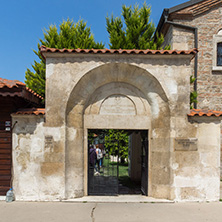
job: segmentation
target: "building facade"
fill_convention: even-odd
[[[193,76],[195,76],[196,80],[194,87],[198,94],[196,107],[194,108],[209,110],[222,110],[222,62],[221,58],[222,54],[222,1],[218,0],[191,0],[180,5],[164,10],[160,20],[156,31],[163,34],[165,38],[164,45],[171,45],[171,49],[186,50],[198,48],[198,54],[196,58],[192,63],[193,71]]]
[[[22,111],[12,114],[13,122],[17,122],[13,132],[13,149],[14,179],[13,184],[17,200],[59,200],[70,199],[89,195],[88,152],[88,129],[113,129],[142,130],[147,132],[146,148],[148,146],[145,193],[150,197],[167,199],[179,201],[212,201],[219,200],[219,190],[220,182],[219,178],[220,126],[221,112],[202,112],[194,111],[190,113],[189,96],[190,76],[192,72],[190,62],[196,54],[195,50],[184,51],[134,50],[60,50],[41,47],[41,52],[46,61],[46,110],[45,119],[41,112],[36,111],[34,116],[32,111]]]
[[[46,201],[71,199],[90,195],[90,185],[92,176],[89,172],[89,130],[117,129],[131,131],[135,134],[131,142],[131,179],[141,180],[143,193],[149,197],[166,199],[178,201],[218,201],[220,197],[220,142],[222,112],[208,109],[220,110],[221,103],[220,90],[221,73],[220,60],[220,29],[221,1],[208,1],[193,0],[165,11],[156,30],[165,34],[165,44],[172,45],[172,50],[157,50],[61,49],[47,48],[43,46],[39,49],[46,62],[46,105],[44,110],[38,108],[17,110],[12,114],[13,136],[12,150],[13,164],[13,184],[16,200]],[[198,105],[201,109],[190,109],[190,75],[197,75]],[[143,143],[145,148],[144,162],[138,164],[140,153],[138,144]],[[144,140],[140,138],[138,132],[146,136]],[[102,181],[108,179],[104,177]]]

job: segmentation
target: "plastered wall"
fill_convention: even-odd
[[[211,196],[205,194],[207,190],[215,190],[219,183],[219,179],[212,184],[204,183],[203,189],[199,189],[197,184],[193,183],[197,175],[204,180],[211,178],[212,171],[217,172],[217,162],[211,162],[211,174],[205,176],[201,174],[189,173],[185,167],[186,161],[180,158],[179,152],[186,157],[196,158],[196,165],[190,166],[190,170],[202,169],[202,158],[199,140],[203,138],[204,130],[208,125],[202,127],[189,122],[187,116],[189,112],[189,80],[191,72],[190,63],[191,55],[157,55],[153,56],[129,55],[103,55],[81,54],[74,55],[66,54],[46,54],[46,114],[44,124],[43,118],[36,116],[22,116],[14,115],[12,120],[18,122],[14,129],[13,136],[14,185],[17,199],[47,200],[70,199],[87,195],[87,171],[88,167],[87,136],[87,129],[105,129],[140,129],[149,131],[149,143],[148,196],[176,200],[190,200],[190,196],[195,200],[217,200],[217,190]],[[218,155],[218,143],[208,142],[205,148],[206,153],[210,151],[206,148],[209,143],[215,151],[212,155]],[[190,182],[184,188],[178,181],[178,177],[185,181],[188,177]],[[190,138],[193,138],[198,141],[198,147],[194,144]],[[188,196],[183,193],[189,193],[191,188],[196,191]],[[26,170],[23,166],[24,155],[28,156],[25,161]],[[211,127],[217,129],[217,124],[212,123]],[[38,151],[29,153],[31,149]],[[192,153],[189,149],[195,149]],[[218,138],[217,133],[214,138]]]

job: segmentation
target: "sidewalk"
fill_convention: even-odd
[[[88,203],[54,202],[17,202],[7,203],[3,201],[0,201],[0,221],[3,222],[144,222],[195,222],[222,222],[222,202],[212,203]]]
[[[0,222],[144,222],[213,222],[222,222],[222,202],[204,203],[175,203],[172,201],[164,200],[160,200],[140,195],[124,195],[116,197],[101,196],[90,196],[68,200],[61,202],[21,202],[17,201],[9,203],[0,200]],[[221,191],[221,199],[222,197],[222,189]]]

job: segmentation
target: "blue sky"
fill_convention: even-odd
[[[15,79],[24,82],[25,76],[25,72],[29,67],[30,70],[34,60],[38,60],[38,57],[33,53],[32,49],[37,49],[37,44],[42,37],[44,28],[48,28],[50,24],[54,24],[58,26],[62,21],[68,18],[72,19],[77,22],[80,18],[87,22],[87,26],[91,27],[93,33],[96,41],[101,41],[105,43],[107,48],[109,41],[106,29],[105,17],[108,15],[121,16],[121,8],[123,4],[128,6],[138,3],[141,7],[145,0],[46,0],[42,1],[32,0],[0,0],[1,15],[0,24],[0,62],[0,78]],[[164,8],[169,8],[182,3],[186,2],[186,0],[147,0],[147,4],[151,6],[152,11],[151,18],[156,26]]]

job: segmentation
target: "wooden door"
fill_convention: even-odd
[[[12,154],[12,143],[11,124],[11,119],[7,118],[7,120],[5,119],[4,121],[0,120],[0,195],[6,195],[7,190],[10,188],[11,184],[11,174]]]

